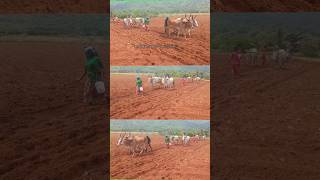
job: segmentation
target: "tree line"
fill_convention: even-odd
[[[177,0],[173,1],[169,0],[150,0],[144,1],[140,0],[122,1],[116,1],[114,0],[110,2],[111,16],[116,16],[120,18],[124,18],[131,15],[134,17],[159,16],[164,14],[168,14],[191,13],[210,13],[210,0],[196,0],[198,1],[190,0]]]
[[[160,77],[166,76],[169,75],[171,77],[177,77],[181,78],[190,77],[199,77],[203,79],[210,79],[210,74],[209,72],[193,71],[188,72],[174,71],[162,71],[158,72],[155,72],[154,75]]]
[[[229,15],[221,14],[216,14],[215,17],[216,35],[213,46],[216,51],[230,52],[237,47],[243,50],[254,48],[266,48],[270,50],[273,48],[291,49],[291,52],[299,56],[310,57],[320,57],[320,31],[319,33],[320,24],[319,19],[320,13],[298,14],[267,14],[269,13],[257,14],[250,13],[248,14],[233,14]]]

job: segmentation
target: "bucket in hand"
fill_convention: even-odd
[[[142,92],[143,91],[143,87],[141,87],[138,89]]]
[[[105,92],[105,88],[104,83],[103,81],[98,81],[95,83],[95,87],[98,94],[103,94]]]

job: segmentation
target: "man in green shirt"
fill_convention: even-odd
[[[168,149],[169,149],[170,142],[170,138],[167,136],[165,136],[165,143]]]
[[[142,91],[142,81],[140,77],[137,77],[136,82],[136,95],[140,95],[138,94],[142,93],[143,89]]]
[[[150,19],[151,18],[148,17],[144,18],[144,27],[146,31],[149,31],[149,27]]]
[[[94,99],[97,95],[97,93],[95,87],[95,83],[98,81],[104,81],[104,69],[101,61],[96,51],[93,47],[86,47],[85,50],[86,59],[85,66],[85,71],[83,75],[81,76],[80,80],[84,78],[87,74],[87,78],[85,82],[84,95],[84,102],[87,103],[92,104]]]

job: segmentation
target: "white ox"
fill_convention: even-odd
[[[190,136],[183,135],[182,138],[183,145],[188,145],[190,141]]]
[[[149,76],[148,81],[152,86],[153,87],[157,85],[161,86],[162,84],[162,78],[160,77],[150,77]]]
[[[168,78],[170,77],[164,77],[166,78],[162,78],[162,83],[164,86],[164,88],[174,88],[174,78],[172,77]]]
[[[278,49],[280,50],[273,51],[272,56],[273,61],[281,68],[283,68],[285,63],[289,61],[290,60],[290,56],[289,52],[283,49]]]
[[[181,136],[180,136],[174,135],[176,136],[171,136],[169,137],[170,141],[171,144],[175,144],[176,145],[181,143],[182,141],[182,140]]]
[[[140,26],[144,26],[145,22],[145,19],[140,17],[135,17],[137,18],[132,18],[133,24],[133,25]]]
[[[257,64],[258,56],[258,50],[255,48],[250,48],[252,49],[248,49],[246,52],[246,57],[248,61],[248,64],[252,65],[256,65]]]
[[[192,80],[198,83],[201,79],[200,77],[196,77]]]
[[[127,18],[125,18],[123,19],[124,27],[127,28],[128,28],[133,25],[133,21],[131,17]]]

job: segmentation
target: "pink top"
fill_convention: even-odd
[[[239,65],[240,63],[241,54],[239,53],[232,53],[231,58],[231,64],[235,64]]]

